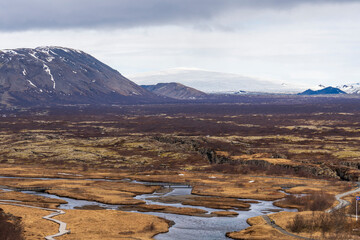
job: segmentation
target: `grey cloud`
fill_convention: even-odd
[[[190,23],[196,21],[203,21],[211,19],[224,12],[240,8],[250,8],[261,9],[266,8],[285,9],[294,7],[300,4],[308,3],[312,4],[333,3],[360,2],[357,0],[10,0],[0,0],[0,31],[17,31],[35,29],[55,29],[110,27],[120,27],[125,28],[141,26]]]

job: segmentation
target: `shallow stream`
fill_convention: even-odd
[[[244,211],[230,210],[239,214],[237,217],[206,217],[190,216],[166,213],[152,212],[143,213],[161,217],[175,222],[175,224],[170,228],[168,233],[160,234],[154,237],[155,239],[162,240],[168,240],[172,239],[183,240],[194,240],[205,239],[209,240],[216,239],[228,239],[225,235],[227,232],[238,231],[249,226],[246,222],[248,218],[270,213],[274,211],[297,211],[293,209],[285,209],[274,206],[272,201],[267,201],[255,200],[259,203],[251,203],[250,211]],[[192,188],[185,186],[174,185],[172,189],[170,184],[170,190],[165,193],[158,193],[138,195],[134,198],[145,201],[148,204],[152,204],[179,207],[189,207],[202,209],[210,213],[216,211],[224,211],[221,209],[216,209],[198,206],[184,205],[180,203],[167,203],[157,202],[151,199],[166,196],[174,196],[191,195]],[[21,191],[24,193],[42,196],[45,197],[66,200],[68,204],[62,204],[58,207],[61,209],[72,209],[89,205],[94,205],[111,210],[115,210],[121,205],[111,205],[93,201],[77,200],[72,198],[62,197],[53,194],[43,193],[32,191]],[[27,178],[30,179],[49,180],[45,178]],[[60,180],[70,180],[65,178],[57,178]],[[113,180],[101,179],[95,179],[100,180],[112,181]],[[244,199],[248,201],[253,199]]]

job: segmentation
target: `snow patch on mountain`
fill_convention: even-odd
[[[17,55],[18,53],[16,51],[8,49],[3,49],[5,50],[0,50],[6,54],[13,55]]]
[[[48,57],[46,58],[47,62],[51,62],[56,58],[54,57]]]
[[[360,83],[354,83],[350,84],[346,84],[341,86],[337,86],[337,88],[338,88],[345,92],[349,94],[360,94]]]
[[[44,71],[50,75],[50,78],[53,83],[53,89],[57,88],[56,87],[56,83],[54,78],[49,67],[45,64],[43,64],[43,67]]]
[[[34,83],[29,80],[27,80],[31,86],[34,86],[32,87],[38,88]]]
[[[40,59],[36,56],[36,52],[29,52],[29,55],[34,58],[38,60]]]

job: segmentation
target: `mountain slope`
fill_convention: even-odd
[[[347,93],[337,88],[331,87],[327,87],[320,90],[313,90],[309,89],[303,92],[298,94],[299,95],[319,95],[336,94],[345,94]]]
[[[337,88],[338,88],[345,92],[349,94],[360,94],[360,83],[354,83],[352,84],[348,84],[340,86],[337,86]]]
[[[191,87],[207,93],[218,92],[237,92],[240,90],[250,92],[262,92],[285,93],[296,93],[310,87],[308,86],[281,83],[270,81],[262,80],[254,78],[241,76],[241,75],[193,69],[178,68],[159,72],[140,74],[129,76],[130,79],[140,85],[146,85],[155,84],[159,82],[177,82]]]
[[[142,99],[154,97],[154,95],[124,77],[118,72],[88,54],[81,51],[67,48],[55,47],[41,47],[34,49],[24,49],[4,50],[0,51],[0,91],[1,103],[9,105],[32,105],[42,103],[78,103],[105,102],[110,103],[123,102],[128,100],[135,101]]]
[[[155,85],[141,85],[141,87],[145,88],[145,89],[158,95],[176,99],[183,99],[181,100],[190,99],[199,99],[204,98],[208,95],[205,93],[190,87],[184,85],[179,83],[171,82],[173,83],[159,83]]]

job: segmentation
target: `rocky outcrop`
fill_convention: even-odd
[[[348,181],[360,181],[360,172],[358,171],[353,171],[355,170],[350,168],[344,167],[337,167],[333,169],[335,170],[338,177],[343,180]]]
[[[196,152],[208,160],[209,164],[222,164],[229,163],[235,165],[240,165],[254,169],[262,170],[266,172],[286,171],[300,175],[321,177],[339,179],[350,181],[360,181],[360,176],[359,171],[353,171],[358,169],[359,164],[352,162],[343,162],[343,165],[349,165],[347,166],[329,166],[323,163],[321,164],[295,164],[273,163],[269,161],[261,159],[244,160],[240,159],[235,160],[229,156],[225,156],[217,153],[217,149],[207,146],[210,144],[204,139],[188,139],[184,137],[166,136],[155,136],[154,139],[161,142],[176,145],[180,148],[182,148],[187,151],[192,151]],[[273,158],[286,158],[286,155],[275,153],[270,155]]]
[[[194,151],[198,153],[208,160],[209,164],[220,164],[229,162],[234,161],[230,159],[230,158],[216,154],[216,150],[212,148],[210,148],[206,146],[206,142],[200,140],[196,141],[192,139],[185,139],[176,137],[160,136],[155,136],[154,139],[160,142],[180,145],[178,146],[187,150]]]

